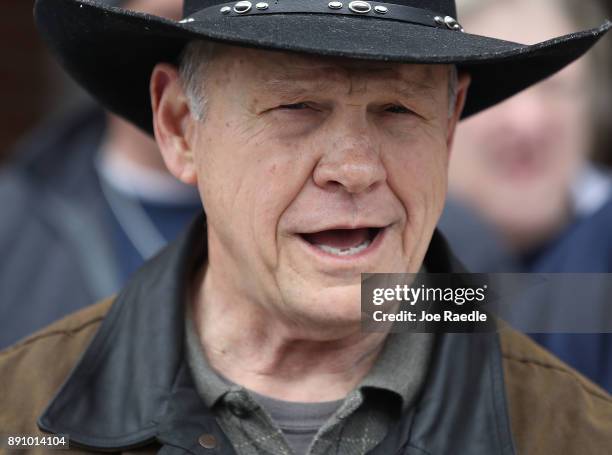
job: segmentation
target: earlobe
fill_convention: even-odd
[[[153,115],[153,120],[155,137],[167,167],[174,176],[185,183],[193,185],[197,184],[197,175],[195,169],[195,162],[192,148],[193,140],[193,131],[192,124],[194,120],[191,115],[187,98],[183,90],[177,68],[167,63],[159,63],[153,70],[150,83],[151,104]]]

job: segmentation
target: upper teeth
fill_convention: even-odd
[[[320,244],[316,244],[315,246],[324,251],[339,256],[354,255],[364,250],[371,244],[371,240],[368,239],[356,246],[347,248],[338,248],[326,245]]]

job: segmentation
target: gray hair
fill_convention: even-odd
[[[207,74],[210,68],[210,64],[214,57],[216,50],[219,45],[210,41],[195,40],[187,44],[179,59],[179,74],[186,94],[188,99],[192,115],[199,121],[203,121],[206,116],[208,104],[208,100],[206,94],[206,84]]]
[[[181,55],[179,61],[179,74],[187,96],[192,114],[199,121],[203,121],[206,116],[208,104],[208,100],[206,94],[206,77],[209,70],[211,61],[213,60],[217,49],[219,45],[213,42],[196,40],[191,42],[186,46]],[[455,65],[450,65],[448,87],[449,111],[449,118],[453,116],[457,99],[458,81],[458,72]]]

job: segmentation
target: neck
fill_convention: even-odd
[[[323,335],[314,328],[298,326],[280,318],[248,299],[235,298],[236,292],[224,283],[223,275],[208,267],[196,280],[195,289],[191,301],[196,329],[209,363],[215,370],[228,379],[260,394],[284,401],[317,402],[338,400],[343,398],[358,385],[372,367],[382,347],[386,333],[361,333],[359,325],[336,336]]]

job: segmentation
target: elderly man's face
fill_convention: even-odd
[[[199,188],[207,216],[209,239],[209,270],[234,299],[247,299],[286,320],[302,324],[340,325],[360,320],[360,274],[367,272],[418,272],[444,203],[450,140],[458,112],[449,118],[448,66],[379,63],[310,57],[297,54],[227,47],[216,57],[205,81],[209,107],[204,121],[189,120],[185,142],[193,158],[193,174]],[[461,78],[459,99],[463,99],[468,80]]]

